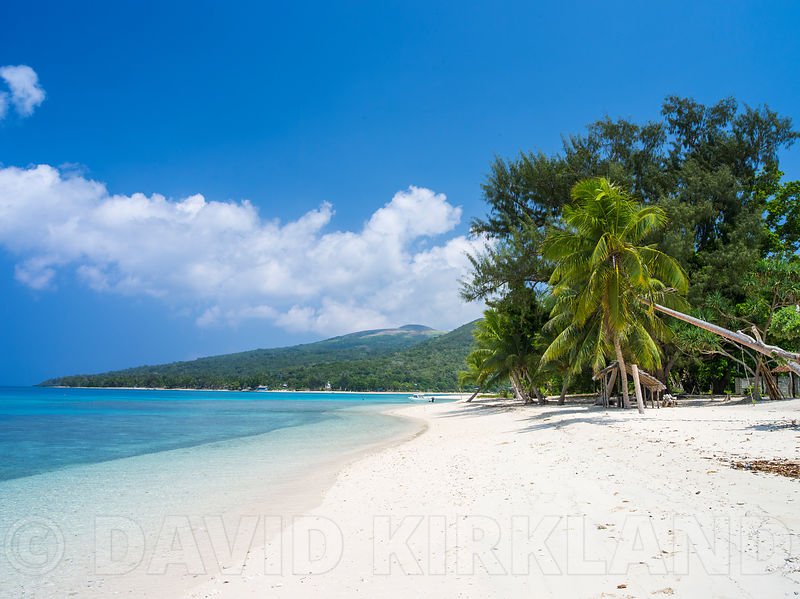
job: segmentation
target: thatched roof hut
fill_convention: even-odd
[[[619,370],[619,365],[617,361],[614,361],[605,368],[596,373],[592,379],[602,381],[600,393],[603,405],[608,406],[611,393],[617,380],[621,383],[622,377],[618,376]],[[640,383],[645,396],[649,397],[652,406],[661,400],[661,394],[666,390],[666,386],[662,382],[652,375],[638,368],[638,374]],[[630,364],[626,363],[625,368],[627,374],[633,379],[633,370]]]
[[[642,384],[648,388],[648,390],[658,391],[662,391],[666,390],[666,386],[654,376],[639,368],[639,377]],[[610,372],[619,368],[618,362],[614,361],[608,366],[594,375],[592,379],[598,380],[607,376]],[[632,377],[633,375],[632,369],[630,364],[626,364],[626,373]]]

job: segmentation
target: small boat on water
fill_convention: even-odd
[[[432,403],[438,401],[453,401],[467,397],[457,394],[433,395],[428,395],[420,393],[415,393],[409,397],[410,400],[415,401],[424,401]]]

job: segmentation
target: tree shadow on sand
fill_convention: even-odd
[[[436,417],[445,418],[479,417],[494,414],[513,412],[519,415],[520,419],[532,423],[515,432],[525,432],[550,428],[559,428],[581,422],[593,424],[609,424],[628,420],[616,416],[613,411],[600,406],[589,405],[585,404],[568,406],[559,406],[553,403],[544,405],[536,404],[523,404],[518,402],[506,400],[497,400],[490,403],[485,401],[472,403],[461,403],[456,405],[449,411]]]
[[[607,425],[625,422],[631,419],[623,417],[601,406],[579,406],[572,409],[559,409],[544,411],[527,418],[529,424],[516,432],[523,433],[551,429],[556,430],[578,424]],[[635,415],[631,410],[631,418]]]
[[[694,400],[675,407],[647,408],[646,414],[659,414],[657,419],[640,416],[633,410],[622,410],[614,407],[608,408],[584,403],[560,406],[554,403],[542,405],[538,404],[523,404],[517,401],[499,399],[453,404],[449,411],[436,415],[441,418],[454,418],[477,417],[512,412],[519,415],[519,420],[528,422],[515,432],[524,433],[550,429],[559,429],[582,423],[602,426],[633,421],[649,422],[667,428],[673,423],[687,422],[700,423],[723,423],[734,424],[737,419],[704,415],[702,407],[740,405],[750,402],[736,401],[729,402]],[[778,419],[770,421],[765,413],[764,421],[755,423],[744,419],[740,420],[741,430],[757,430],[770,431],[791,428],[798,428],[797,421]]]

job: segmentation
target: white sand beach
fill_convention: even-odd
[[[800,479],[732,468],[731,461],[759,459],[800,459],[800,400],[731,405],[722,402],[647,410],[643,417],[634,412],[574,405],[525,407],[486,399],[475,403],[430,403],[401,408],[395,412],[424,421],[428,429],[411,440],[363,457],[343,469],[318,506],[263,547],[250,550],[245,570],[214,578],[185,596],[193,598],[308,597],[670,597],[796,597],[800,592]]]

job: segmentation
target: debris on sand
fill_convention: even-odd
[[[800,479],[800,461],[788,460],[779,460],[753,460],[735,461],[731,462],[731,466],[736,469],[747,470],[754,472],[766,472],[788,477]]]

